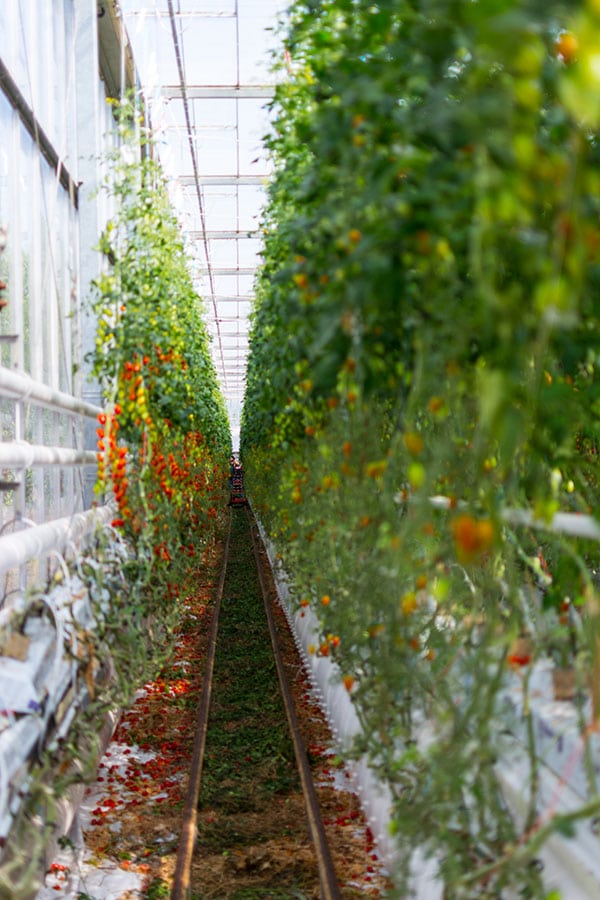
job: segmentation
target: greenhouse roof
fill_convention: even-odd
[[[277,52],[277,38],[273,28],[279,14],[288,4],[280,0],[124,0],[121,6],[143,92],[148,105],[159,155],[169,181],[173,204],[179,216],[192,263],[195,285],[204,303],[214,362],[228,409],[235,447],[244,390],[248,341],[248,319],[252,307],[254,276],[261,252],[259,226],[269,168],[262,141],[268,129],[268,104],[274,89],[273,59]]]

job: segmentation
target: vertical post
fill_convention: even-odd
[[[78,222],[79,285],[72,287],[76,295],[76,303],[81,312],[79,337],[74,360],[82,367],[82,399],[96,405],[102,405],[101,389],[97,382],[90,382],[90,368],[84,358],[94,347],[96,329],[94,320],[85,307],[90,294],[91,283],[101,273],[102,259],[97,247],[104,223],[101,219],[101,212],[105,207],[93,196],[102,183],[102,157],[105,147],[104,132],[107,121],[106,113],[102,105],[102,83],[99,78],[98,11],[96,0],[75,0],[76,41],[76,108],[77,160],[76,179],[80,184]],[[84,506],[90,508],[94,499],[93,489],[96,479],[96,466],[87,466],[84,471]],[[88,421],[84,427],[83,441],[85,449],[96,449],[96,423]]]

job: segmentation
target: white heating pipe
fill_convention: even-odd
[[[556,533],[600,541],[600,523],[590,515],[575,513],[555,513],[550,520],[537,518],[529,510],[509,509],[501,511],[501,517],[507,524],[519,527],[526,527],[550,531]],[[434,496],[429,499],[430,504],[435,508],[442,509],[451,509],[455,504],[450,498],[442,496]],[[455,505],[459,508],[464,508],[466,504],[460,502]]]
[[[93,418],[102,412],[101,408],[76,398],[71,395],[51,388],[41,382],[35,380],[25,373],[17,372],[0,366],[0,396],[5,396],[25,402],[29,401],[41,406]]]
[[[503,512],[503,518],[509,525],[530,527],[535,529],[548,530],[560,534],[600,541],[600,524],[590,515],[571,513],[555,513],[549,521],[537,518],[529,511],[525,510],[508,509]]]
[[[23,565],[31,559],[42,558],[51,551],[63,548],[70,542],[75,542],[98,525],[105,525],[115,514],[115,508],[111,505],[107,505],[28,528],[0,537],[0,573]]]
[[[96,452],[66,448],[37,445],[22,441],[0,443],[0,468],[18,469],[29,468],[35,466],[45,466],[56,465],[65,466],[95,464],[97,460]]]

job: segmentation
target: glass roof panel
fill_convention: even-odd
[[[252,308],[254,275],[261,256],[260,219],[270,167],[262,144],[269,127],[268,103],[274,89],[273,58],[279,53],[274,25],[288,3],[281,0],[122,0],[121,6],[156,138],[157,150],[169,181],[171,195],[190,255],[195,287],[203,300],[207,326],[212,337],[213,356],[229,412],[234,443],[236,448],[248,345],[248,318]]]
[[[238,83],[237,55],[236,51],[237,39],[236,19],[232,17],[222,18],[204,18],[184,20],[181,28],[183,39],[183,53],[188,84],[205,85],[232,85]],[[217,53],[215,48],[219,48]]]

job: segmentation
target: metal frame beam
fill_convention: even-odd
[[[48,164],[55,172],[60,183],[67,193],[74,207],[78,209],[78,186],[44,130],[36,117],[32,108],[26,100],[3,60],[0,57],[0,89],[19,117],[20,121],[38,148],[41,154]]]
[[[220,231],[207,231],[205,235],[202,231],[187,231],[186,234],[192,240],[206,239],[211,240],[226,240],[249,239],[259,239],[262,232],[258,230]]]
[[[203,298],[206,302],[215,303],[230,303],[253,302],[255,298],[253,294],[251,295],[228,296],[224,295],[214,295],[204,296]]]
[[[177,11],[177,18],[207,18],[211,19],[232,18],[236,18],[236,13],[211,10],[195,10],[193,11]],[[137,17],[141,15],[148,16],[153,16],[159,18],[168,18],[170,14],[168,10],[162,10],[156,9],[154,10],[146,10],[142,11],[134,10],[127,12],[126,17]]]
[[[272,99],[275,92],[273,86],[261,85],[211,86],[186,85],[186,95],[188,100],[199,99]],[[166,99],[183,99],[181,87],[176,85],[161,86],[161,94]]]
[[[216,185],[221,186],[258,185],[265,186],[270,176],[268,174],[260,175],[244,175],[230,174],[228,175],[204,175],[197,178],[193,175],[180,175],[175,178],[182,186],[207,186]]]
[[[213,277],[220,276],[231,276],[238,275],[242,276],[255,274],[257,270],[257,266],[251,267],[217,267],[211,266],[210,269]],[[208,269],[205,267],[199,267],[200,277],[208,274]]]

